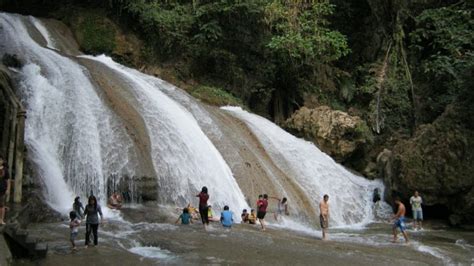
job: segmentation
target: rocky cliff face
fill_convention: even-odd
[[[397,194],[407,199],[416,189],[420,192],[427,206],[445,206],[451,214],[449,218],[452,224],[466,223],[474,219],[474,156],[472,149],[474,142],[474,132],[464,127],[460,120],[460,112],[454,106],[450,106],[434,123],[420,126],[412,139],[399,141],[392,151],[385,150],[377,157],[379,173],[386,183],[389,195]]]
[[[303,107],[294,113],[285,123],[285,127],[294,134],[314,142],[321,150],[330,155],[337,161],[341,163],[348,163],[352,157],[363,151],[367,144],[371,142],[372,135],[366,123],[362,119],[357,116],[352,116],[342,111],[334,110],[327,106],[322,106],[312,109]]]
[[[426,206],[431,207],[434,215],[439,216],[437,207],[447,211],[451,224],[468,223],[474,219],[474,155],[471,148],[474,144],[474,132],[461,121],[463,112],[454,106],[449,106],[444,113],[433,123],[420,126],[412,138],[399,140],[394,146],[387,144],[385,149],[377,156],[376,164],[365,158],[370,149],[375,149],[370,144],[373,136],[364,121],[357,116],[353,116],[341,111],[333,110],[325,105],[311,109],[303,107],[292,115],[285,123],[285,127],[294,134],[313,142],[323,151],[329,154],[338,161],[347,165],[353,160],[364,160],[363,168],[357,169],[366,176],[383,178],[386,188],[386,200],[391,201],[393,196],[397,195],[404,199],[408,199],[416,189],[423,195]]]

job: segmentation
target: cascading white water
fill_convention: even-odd
[[[31,38],[28,30],[35,30],[23,16],[0,13],[0,40],[3,45],[2,53],[17,54],[26,65],[20,70],[20,85],[28,116],[26,122],[25,141],[29,151],[29,156],[36,165],[38,172],[44,183],[48,203],[57,210],[63,212],[70,209],[74,195],[87,195],[91,188],[103,203],[106,198],[105,189],[107,177],[114,173],[133,176],[136,159],[132,142],[116,117],[104,104],[86,74],[85,69],[70,59],[39,45]],[[44,28],[40,31],[45,34]]]
[[[73,58],[62,55],[56,48],[46,27],[38,19],[0,13],[0,39],[3,45],[2,53],[18,54],[26,64],[20,71],[19,78],[28,113],[25,136],[29,154],[45,184],[47,199],[52,206],[62,211],[69,208],[74,194],[86,195],[91,187],[105,201],[107,178],[112,174],[123,176],[135,176],[142,155],[126,131],[120,117],[106,104],[100,87],[95,87],[88,71]],[[198,202],[195,196],[204,184],[210,189],[211,202],[218,209],[228,204],[234,212],[248,207],[243,194],[228,165],[246,161],[241,158],[235,162],[228,158],[227,163],[203,131],[218,138],[226,138],[206,111],[185,93],[161,80],[120,65],[105,57],[80,56],[92,64],[90,71],[95,63],[106,68],[123,84],[120,89],[127,90],[133,99],[121,99],[133,103],[146,129],[145,137],[149,139],[152,163],[159,187],[157,192],[162,203],[181,205]],[[302,198],[315,210],[324,193],[330,195],[332,225],[364,224],[372,220],[372,192],[375,187],[382,189],[383,185],[378,181],[369,181],[350,173],[310,143],[292,136],[266,119],[235,108],[224,108],[234,116],[245,122],[261,143],[274,164],[306,195]],[[283,180],[268,169],[269,179],[280,193],[285,190]],[[46,41],[48,49],[40,45],[29,35],[36,30]],[[234,156],[239,156],[239,150],[227,147]],[[264,169],[266,159],[256,156]],[[305,212],[306,206],[299,206],[298,211]],[[293,215],[298,219],[305,216]]]
[[[369,223],[373,218],[372,209],[372,197],[374,188],[378,188],[383,192],[383,184],[379,181],[370,181],[362,177],[357,176],[349,172],[327,155],[319,150],[313,143],[295,137],[268,120],[262,117],[247,112],[238,107],[225,107],[221,109],[228,110],[231,114],[244,121],[261,142],[269,155],[287,175],[295,178],[310,200],[314,208],[318,208],[317,204],[321,201],[324,194],[328,194],[330,198],[330,220],[333,225],[340,226]]]
[[[239,210],[247,207],[244,197],[232,174],[230,169],[220,154],[201,129],[193,116],[183,107],[160,91],[158,87],[167,85],[161,80],[144,74],[116,63],[106,56],[93,57],[89,56],[83,57],[102,63],[117,73],[130,88],[132,93],[141,105],[137,107],[145,122],[151,142],[153,164],[156,170],[159,181],[160,199],[165,202],[184,205],[190,202],[196,202],[195,196],[204,185],[208,186],[211,196],[210,200],[216,207],[221,208],[225,205],[231,205],[234,210]]]

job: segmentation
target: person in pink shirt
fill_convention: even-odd
[[[207,202],[209,198],[208,190],[206,186],[204,186],[203,188],[202,186],[202,191],[195,197],[199,197],[199,211],[201,218],[203,224],[206,229],[209,224],[208,209],[208,204]]]
[[[268,195],[266,194],[263,195],[263,200],[260,200],[257,202],[258,206],[257,217],[261,225],[262,229],[262,231],[265,231],[266,229],[264,219],[267,211],[268,203]]]

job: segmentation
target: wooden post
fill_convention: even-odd
[[[24,156],[24,135],[25,123],[26,113],[24,110],[20,110],[17,115],[18,120],[17,129],[15,153],[15,178],[14,201],[16,203],[21,203],[22,197],[23,170]]]
[[[13,170],[15,154],[15,139],[17,128],[17,108],[16,104],[12,103],[12,110],[10,113],[10,118],[9,116],[10,124],[10,128],[8,147],[7,161],[8,163],[8,172],[10,176],[10,180],[14,178],[12,174],[13,174],[12,170]],[[7,191],[6,196],[7,194],[6,202],[10,202],[11,195],[10,190],[11,192],[11,184],[9,187],[9,191]]]
[[[7,161],[7,157],[6,155],[8,151],[8,143],[10,130],[11,118],[10,120],[11,113],[8,102],[1,102],[2,105],[3,103],[5,107],[4,121],[2,127],[3,125],[3,133],[1,137],[0,149],[0,153]]]

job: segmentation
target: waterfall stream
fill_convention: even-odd
[[[134,166],[137,160],[133,145],[115,114],[103,104],[97,89],[90,80],[85,69],[71,59],[39,45],[30,35],[35,29],[25,17],[1,13],[0,18],[2,27],[1,32],[2,53],[17,54],[25,64],[19,74],[20,91],[26,107],[28,117],[26,121],[25,140],[31,160],[34,164],[44,184],[46,200],[57,210],[65,211],[70,208],[74,195],[87,195],[91,190],[103,201],[105,197],[106,178],[113,173],[120,173],[124,175],[134,175]]]
[[[16,54],[25,65],[20,69],[14,70],[20,93],[27,109],[25,141],[28,148],[28,158],[34,164],[35,176],[42,180],[46,200],[54,208],[62,212],[68,211],[75,195],[87,196],[91,191],[105,204],[108,184],[114,176],[114,183],[128,177],[131,185],[145,175],[155,183],[142,185],[152,190],[160,204],[179,206],[197,202],[195,196],[204,185],[210,189],[210,201],[217,210],[228,204],[235,213],[253,205],[257,194],[269,193],[288,197],[293,221],[315,226],[318,217],[318,204],[324,194],[330,194],[331,221],[334,225],[343,226],[368,223],[373,220],[372,190],[377,187],[383,192],[383,184],[379,181],[370,181],[350,173],[311,143],[294,137],[266,119],[234,107],[219,109],[205,106],[181,90],[159,79],[121,65],[106,56],[69,55],[54,44],[61,41],[39,19],[0,12],[0,54]]]

